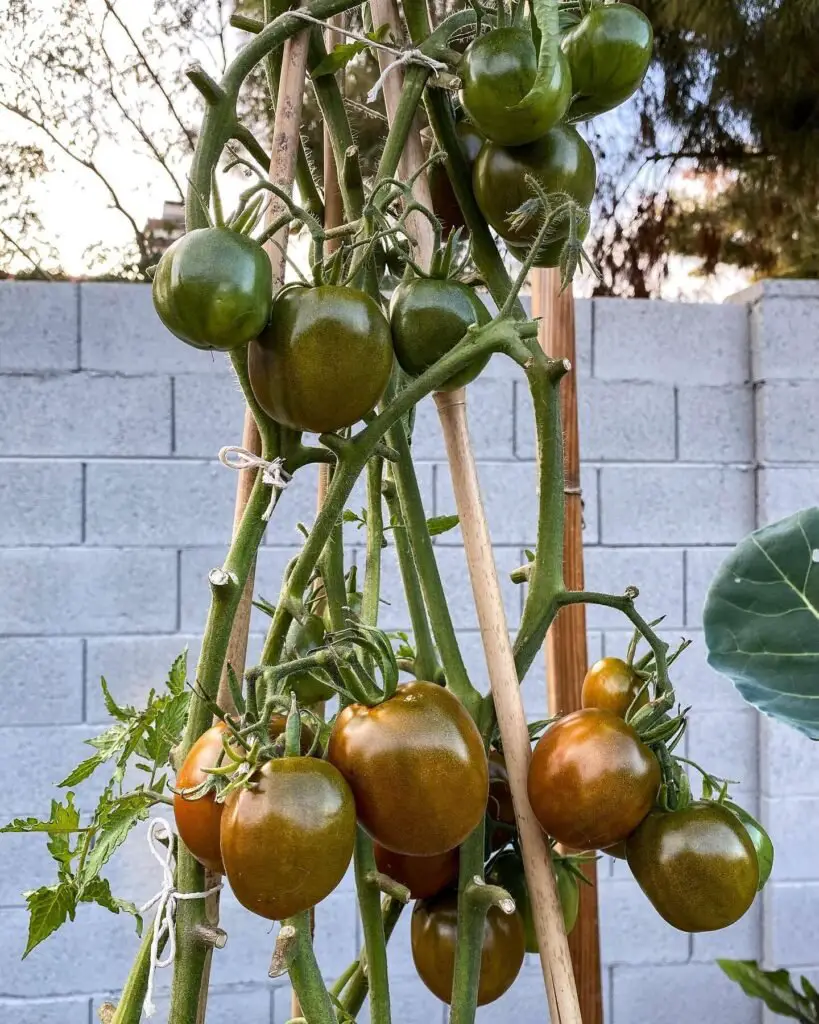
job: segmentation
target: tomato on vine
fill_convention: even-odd
[[[622,659],[615,657],[607,657],[599,660],[589,668],[582,685],[581,698],[582,707],[604,709],[624,718],[629,709],[637,710],[648,702],[649,694],[644,682],[633,668]]]
[[[542,736],[534,750],[528,777],[528,795],[534,813],[545,832],[571,849],[584,850],[608,847],[629,836],[649,812],[657,796],[661,781],[659,761],[630,725],[609,710],[585,709],[570,714],[551,725]]]
[[[653,34],[651,23],[643,12],[628,4],[613,3],[594,6],[579,23],[568,31],[560,42],[569,65],[574,96],[569,111],[569,120],[586,120],[620,105],[638,89],[644,78],[652,56]]]
[[[329,285],[315,287],[288,285],[279,292],[273,304],[269,325],[251,345],[249,351],[249,376],[254,395],[262,408],[276,422],[295,430],[322,433],[353,425],[371,412],[385,391],[393,366],[393,348],[389,325],[377,303],[367,294],[354,288]]]
[[[541,137],[560,121],[568,108],[572,93],[572,85],[568,62],[561,51],[548,82],[537,82],[538,55],[529,30],[517,27],[501,27],[477,37],[466,50],[459,66],[461,82],[460,100],[470,118],[487,139],[505,146],[522,146]]]
[[[414,964],[423,983],[440,1000],[449,1004],[452,995],[457,927],[457,896],[453,893],[445,893],[429,901],[418,900],[413,909],[411,924],[411,945]],[[508,990],[519,974],[525,954],[525,937],[523,921],[517,910],[508,915],[493,905],[487,913],[483,930],[477,1002],[479,1006],[493,1002]]]
[[[525,202],[533,199],[533,192],[525,176],[533,177],[547,194],[565,193],[583,207],[588,207],[593,198],[596,180],[596,166],[592,152],[575,128],[569,125],[559,125],[531,144],[514,148],[508,148],[489,142],[483,146],[473,169],[473,189],[478,206],[490,226],[506,241],[514,246],[529,246],[535,241],[543,221],[542,214],[535,213],[525,224],[511,224],[515,213]],[[569,222],[567,217],[555,225],[555,235],[564,240],[569,235]]]
[[[294,619],[289,627],[285,647],[285,658],[294,660],[304,658],[324,645],[325,625],[322,617],[311,613],[306,616],[303,622]],[[286,677],[286,686],[297,695],[300,705],[307,706],[332,699],[336,692],[326,681],[326,675],[319,669],[313,668],[296,672]]]
[[[220,828],[224,805],[216,801],[214,791],[210,790],[195,798],[185,797],[180,791],[174,794],[174,817],[178,833],[187,848],[198,861],[211,871],[224,873],[220,845]],[[177,775],[175,789],[180,790],[194,790],[208,780],[207,770],[216,767],[223,750],[223,739],[227,728],[222,722],[205,731],[196,741],[184,759]]]
[[[754,844],[739,818],[729,809],[716,802],[700,801],[674,811],[653,810],[627,841],[627,861],[635,878],[658,913],[672,926],[686,932],[702,932],[725,928],[739,920],[751,906],[758,890],[759,870]]]
[[[433,211],[440,221],[445,232],[449,233],[458,228],[466,228],[464,217],[448,176],[445,164],[441,162],[431,164],[428,173],[428,182]],[[471,170],[485,140],[484,137],[470,121],[463,120],[456,122],[455,131],[468,168]]]
[[[500,854],[493,862],[487,874],[487,881],[506,889],[515,902],[517,911],[523,920],[526,942],[526,953],[539,953],[539,948],[522,860],[518,852],[514,850],[508,850]],[[552,863],[566,934],[570,933],[576,924],[579,908],[579,883],[571,869],[567,867],[565,858],[552,854]]]
[[[225,873],[236,899],[249,910],[271,920],[283,920],[315,905],[336,888],[346,871],[352,857],[356,827],[355,807],[352,793],[338,770],[325,761],[313,758],[285,757],[268,761],[255,776],[251,788],[236,789],[226,798],[221,825],[221,850]]]
[[[391,851],[376,842],[373,847],[376,865],[379,871],[409,889],[411,899],[429,899],[457,882],[459,865],[459,852],[457,848],[432,856],[409,856]]]
[[[153,278],[152,295],[155,309],[162,323],[177,337],[196,348],[228,351],[237,348],[256,338],[268,322],[272,299],[272,272],[269,258],[259,244],[246,235],[226,227],[208,227],[191,231],[172,243],[160,258]]]
[[[487,760],[479,730],[459,700],[449,690],[432,683],[418,681],[399,686],[394,696],[372,707],[353,703],[339,713],[332,729],[327,750],[328,760],[339,769],[354,793],[359,822],[375,840],[388,849],[413,856],[439,855],[461,844],[479,823],[486,810],[488,789]]]

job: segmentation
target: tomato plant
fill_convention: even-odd
[[[606,657],[596,662],[588,671],[583,681],[581,697],[582,707],[608,710],[621,717],[625,718],[629,709],[636,710],[645,705],[649,700],[648,690],[644,682],[633,668],[620,658]]]
[[[585,709],[563,717],[547,730],[535,748],[529,772],[528,791],[531,806],[543,829],[558,841],[577,851],[608,847],[628,837],[650,811],[657,797],[661,781],[660,766],[654,754],[640,739],[634,729],[612,712],[598,709]]]
[[[377,869],[409,889],[411,899],[428,899],[457,882],[459,859],[457,848],[432,856],[408,856],[387,849],[376,842],[374,846],[374,856]]]
[[[162,322],[174,335],[196,348],[226,350],[236,349],[258,336],[267,323],[271,312],[272,280],[270,263],[262,248],[251,238],[224,227],[208,227],[192,231],[172,243],[162,256],[156,268],[152,286],[154,306]]]
[[[525,947],[527,953],[539,953],[539,946],[532,914],[532,910],[521,857],[516,851],[510,850],[501,853],[494,861],[487,877],[489,881],[506,889],[515,901],[517,911],[523,920],[526,942]],[[562,913],[565,931],[570,934],[576,923],[579,910],[579,892],[577,875],[567,866],[567,859],[553,854],[553,866]]]
[[[186,798],[179,790],[194,790],[208,781],[207,771],[216,767],[222,753],[225,726],[220,723],[204,732],[193,745],[179,770],[176,780],[176,792],[173,799],[174,817],[180,837],[197,860],[213,872],[224,873],[220,847],[220,828],[223,809],[222,804],[216,802],[216,794],[212,790],[196,797]]]
[[[425,681],[401,685],[394,696],[373,707],[355,703],[339,713],[329,739],[327,757],[347,780],[355,796],[359,821],[373,838],[391,851],[414,856],[431,856],[445,853],[462,843],[476,827],[485,813],[488,791],[488,766],[480,733],[465,708],[450,691]]]
[[[285,757],[267,762],[259,771],[251,788],[237,790],[226,800],[221,823],[220,840],[224,870],[233,893],[242,905],[260,916],[274,920],[289,918],[313,906],[334,890],[344,875],[352,857],[355,835],[355,805],[349,788],[338,771],[325,761],[298,757]]]
[[[439,219],[445,232],[450,232],[459,228],[466,228],[466,223],[449,179],[445,166],[442,162],[436,162],[429,168],[428,181],[434,212]],[[462,120],[457,122],[455,127],[460,149],[468,166],[471,170],[485,140],[484,137],[470,121]]]
[[[418,901],[413,908],[411,927],[411,945],[414,964],[423,983],[438,998],[447,1003],[451,1002],[454,971],[457,923],[457,901],[452,894],[444,894],[429,901]],[[498,999],[514,983],[523,963],[525,948],[524,926],[519,913],[505,914],[500,908],[491,907],[484,922],[480,958],[480,974],[476,1005],[486,1005]]]
[[[338,430],[352,425],[371,412],[385,391],[393,365],[393,348],[389,325],[379,306],[369,295],[354,289],[330,285],[311,288],[294,285],[281,290],[273,305],[269,325],[250,346],[248,369],[253,393],[263,409],[274,421],[295,430],[319,433]]]

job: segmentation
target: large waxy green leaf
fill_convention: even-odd
[[[819,508],[809,508],[753,533],[741,541],[720,567],[708,592],[704,613],[704,625],[709,664],[731,678],[744,699],[766,714],[788,724],[815,739],[819,739]]]

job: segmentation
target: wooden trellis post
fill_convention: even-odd
[[[532,316],[542,318],[539,341],[546,354],[555,359],[567,359],[576,370],[564,378],[561,385],[561,414],[564,439],[565,504],[564,551],[564,575],[567,588],[581,591],[584,586],[577,385],[574,301],[571,286],[560,294],[560,275],[558,270],[541,270],[533,272],[532,291]],[[547,637],[548,696],[550,713],[570,712],[579,708],[582,682],[587,669],[586,617],[584,604],[574,604],[561,609]],[[569,942],[584,1024],[603,1024],[603,1014],[600,963],[598,908],[595,861],[583,869],[593,886],[581,886],[580,912]]]

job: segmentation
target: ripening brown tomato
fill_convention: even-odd
[[[581,701],[583,708],[596,708],[608,710],[623,718],[634,703],[634,710],[645,705],[649,700],[648,689],[632,667],[618,657],[607,657],[597,661],[588,671],[582,685]]]
[[[459,865],[459,852],[457,848],[441,854],[427,857],[409,856],[388,850],[378,843],[374,843],[374,853],[376,865],[379,871],[408,888],[412,899],[429,899],[457,881]]]
[[[732,811],[715,802],[699,801],[674,812],[652,811],[627,842],[627,860],[636,880],[659,914],[672,926],[686,932],[712,931],[727,927],[741,918],[751,906],[758,890],[759,868],[754,844],[745,827]]]
[[[479,730],[461,703],[450,691],[433,683],[418,681],[399,686],[393,697],[373,707],[357,704],[348,705],[337,717],[330,736],[326,758],[341,771],[354,793],[359,821],[373,839],[390,850],[414,856],[430,856],[443,853],[460,845],[477,826],[486,811],[488,791],[488,764]]]
[[[411,921],[411,944],[414,964],[423,983],[438,998],[447,1003],[451,1000],[454,970],[457,927],[457,896],[453,893],[445,893],[432,900],[416,902]],[[525,951],[525,937],[523,921],[517,911],[507,915],[496,906],[489,909],[484,923],[477,1005],[485,1005],[499,998],[513,984],[521,969]]]
[[[612,712],[598,709],[584,709],[568,715],[549,727],[535,747],[528,775],[528,793],[533,812],[544,830],[557,841],[574,850],[606,848],[629,836],[651,810],[661,783],[660,766],[654,754],[640,739],[635,730]]]
[[[444,163],[436,162],[428,170],[428,183],[434,212],[441,222],[443,229],[447,234],[456,228],[466,226],[464,218],[450,181]],[[469,121],[461,120],[455,126],[455,132],[470,172],[485,140],[479,131]]]
[[[341,775],[331,764],[314,758],[284,757],[270,761],[262,767],[252,788],[236,790],[225,801],[221,827],[221,852],[227,879],[238,901],[254,913],[271,920],[282,920],[314,906],[336,888],[346,871],[352,857],[356,828],[355,808],[352,793]]]
[[[210,791],[195,799],[187,799],[179,793],[174,793],[174,817],[178,833],[187,848],[198,861],[211,871],[224,873],[220,847],[220,825],[224,806],[216,802],[214,792]],[[226,727],[222,722],[204,732],[192,746],[177,775],[175,786],[177,790],[193,789],[205,782],[208,777],[206,769],[215,768],[223,749],[223,738]]]
[[[489,837],[491,849],[499,849],[508,843],[514,834],[516,823],[507,769],[503,753],[493,749],[488,754],[489,774],[489,796],[487,810],[489,818],[498,823],[499,827],[486,826],[492,830]]]
[[[271,740],[275,740],[285,732],[287,716],[283,714],[273,713],[270,718],[268,732]],[[300,753],[305,756],[309,753],[315,734],[313,728],[302,720],[301,724],[300,743]],[[322,757],[322,753],[320,745],[317,744],[312,756]]]

